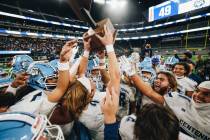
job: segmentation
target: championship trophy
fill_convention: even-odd
[[[96,23],[92,17],[91,18],[90,12],[89,12],[91,8],[92,0],[68,0],[69,3],[72,9],[76,15],[79,19],[84,21],[88,23],[92,29],[88,30],[85,34],[84,39],[87,40],[90,38],[91,38],[91,43],[90,41],[91,47],[91,49],[94,51],[102,50],[106,48],[105,47],[101,42],[96,36],[96,34],[102,36],[104,36],[104,25],[106,25],[106,26],[112,33],[114,42],[116,37],[117,31],[114,27],[109,18],[102,20]]]

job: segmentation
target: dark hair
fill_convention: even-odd
[[[143,107],[137,115],[137,119],[135,123],[135,128],[134,133],[137,139],[142,140],[178,140],[179,130],[179,121],[175,114],[168,108],[165,107],[161,105],[155,104],[147,104],[143,106]]]
[[[170,87],[172,91],[177,91],[177,82],[175,77],[171,72],[167,71],[161,71],[157,73],[157,75],[162,74],[166,76],[168,80]]]
[[[12,93],[8,92],[4,93],[0,93],[0,107],[4,107],[8,106],[8,107],[12,105],[14,105],[15,101],[16,100],[14,95]]]
[[[37,90],[31,87],[26,85],[27,86],[24,86],[20,88],[18,88],[15,95],[14,94],[9,92],[1,93],[0,94],[0,106],[11,106],[18,102],[19,101],[25,96],[29,93],[34,91]]]
[[[186,52],[184,53],[190,60],[192,57],[192,53],[190,52]]]
[[[185,71],[184,75],[187,76],[189,75],[190,71],[190,66],[185,62],[177,62],[179,63],[175,63],[172,68],[172,71],[174,69],[176,65],[182,65],[184,67]]]

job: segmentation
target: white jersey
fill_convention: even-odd
[[[153,101],[148,97],[144,95],[142,95],[142,102],[141,107],[142,107],[146,104],[151,104],[156,102]]]
[[[120,123],[119,132],[120,136],[122,140],[134,140],[135,136],[134,138],[134,127],[136,119],[136,117],[133,113],[132,115],[126,116],[123,117]]]
[[[197,86],[197,82],[196,82],[192,80],[187,77],[182,77],[180,78],[176,77],[178,85],[178,89],[183,92],[190,91],[194,91],[195,90]]]
[[[150,104],[154,103],[155,105],[155,102],[153,101],[148,97],[144,95],[142,95],[142,102],[141,107],[142,107],[146,104]],[[176,95],[180,94],[177,92],[169,92],[163,96],[169,96]]]
[[[117,114],[118,117],[121,118],[129,114],[129,107],[130,101],[133,102],[131,101],[135,101],[135,88],[132,87],[125,84],[122,84],[121,82],[120,87],[120,91],[119,106],[119,110]]]
[[[136,119],[137,119],[135,115],[133,113],[132,115],[126,116],[121,120],[120,124],[119,133],[122,140],[136,140],[134,133],[134,128]],[[179,134],[179,140],[194,140],[194,139],[186,135],[181,132]]]
[[[96,92],[91,102],[88,106],[87,110],[84,110],[81,115],[79,119],[80,122],[82,123],[89,129],[92,139],[99,140],[105,139],[104,138],[104,116],[101,110],[100,103],[105,96],[106,96],[106,92]]]
[[[49,102],[47,96],[44,92],[43,90],[36,90],[32,92],[23,97],[21,100],[9,108],[8,112],[27,112],[33,114],[43,114],[47,115],[53,108],[56,104],[56,103]]]
[[[164,97],[165,99],[165,103],[168,107],[172,109],[178,118],[180,123],[180,127],[187,133],[191,136],[195,138],[197,140],[210,140],[210,111],[209,107],[205,109],[201,110],[196,110],[192,103],[191,99],[186,96],[180,94],[178,95]]]

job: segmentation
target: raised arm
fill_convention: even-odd
[[[153,101],[160,104],[164,104],[164,97],[159,94],[153,90],[151,86],[147,84],[141,79],[139,75],[135,74],[135,75],[130,76],[130,78],[133,82],[134,84],[137,88],[138,89],[140,90],[142,94],[143,94],[149,98]]]
[[[69,83],[69,58],[71,57],[72,53],[72,48],[76,46],[77,46],[77,40],[72,40],[67,42],[62,49],[61,53],[60,54],[60,58],[58,66],[58,79],[56,88],[52,91],[53,92],[48,93],[48,100],[52,102],[58,102],[62,97],[65,93],[68,87]]]
[[[128,75],[133,82],[136,87],[141,91],[141,93],[148,97],[155,102],[160,104],[164,104],[164,97],[159,94],[153,90],[151,86],[145,83],[136,72],[134,68],[132,67],[134,67],[125,56],[122,56],[120,59],[121,63],[125,64],[122,66],[122,70]]]
[[[117,93],[119,93],[120,81],[120,74],[119,67],[115,53],[113,46],[114,45],[114,41],[113,36],[110,30],[105,25],[104,27],[105,35],[102,37],[101,38],[98,34],[97,36],[101,41],[106,48],[107,53],[109,62],[108,67],[110,78],[110,82],[109,84],[113,86],[115,89]]]
[[[102,51],[98,51],[97,54],[97,55],[99,59],[99,66],[101,75],[101,79],[105,86],[107,87],[108,84],[110,80],[109,74],[106,69],[105,62],[105,52],[103,49]]]
[[[85,41],[83,38],[84,47],[84,53],[81,59],[78,72],[79,77],[81,77],[85,75],[87,69],[88,61],[90,50],[90,43],[91,39],[88,39],[88,41]],[[86,35],[84,33],[83,37]]]

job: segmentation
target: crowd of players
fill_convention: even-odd
[[[187,51],[184,58],[181,58],[177,55],[172,56],[163,61],[160,55],[152,55],[151,50],[147,48],[140,54],[136,51],[128,57],[124,55],[116,57],[113,38],[111,32],[104,26],[105,33],[104,37],[97,36],[105,47],[105,51],[91,52],[96,55],[89,60],[89,55],[91,51],[90,43],[91,39],[87,41],[83,41],[84,49],[83,54],[77,58],[75,56],[78,50],[78,40],[73,40],[66,42],[61,51],[59,59],[48,62],[35,62],[30,56],[24,55],[18,55],[14,57],[10,74],[6,75],[1,69],[0,82],[1,86],[0,103],[0,112],[5,112],[9,113],[18,112],[26,112],[35,116],[46,115],[51,125],[56,126],[60,134],[53,136],[63,140],[62,133],[66,139],[72,139],[119,140],[133,140],[137,139],[142,140],[210,140],[210,85],[208,69],[208,58],[201,66],[191,61],[191,54]],[[5,134],[8,130],[5,126],[1,125],[2,121],[8,119],[1,114],[0,125],[0,139],[6,138],[10,135]],[[40,131],[38,137],[44,139],[50,139],[49,131]],[[9,129],[22,129],[14,126]],[[194,71],[196,66],[196,74]]]

